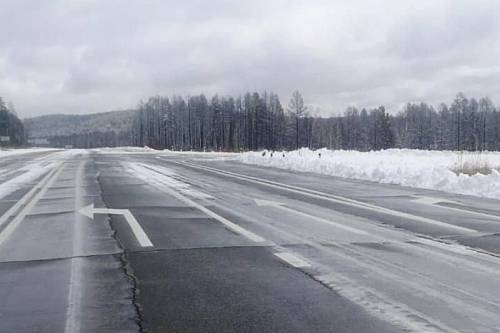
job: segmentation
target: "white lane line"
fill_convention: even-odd
[[[268,200],[253,199],[258,206],[265,206],[277,208],[292,214],[298,215],[321,223],[336,227],[337,228],[342,229],[349,232],[361,235],[368,235],[368,233],[362,230],[351,227],[338,223],[319,217],[312,215],[284,206],[282,203]]]
[[[38,192],[32,198],[16,216],[0,233],[0,245],[2,245],[11,235],[17,227],[24,219],[28,213],[32,210],[41,197],[46,193],[63,169],[63,163],[61,162],[56,168],[56,169],[47,176],[47,180],[48,179]]]
[[[446,290],[452,289],[460,293],[460,289],[435,279],[420,272],[406,268],[380,258],[375,254],[371,255],[362,251],[357,251],[356,249],[337,242],[330,242],[330,245],[335,246],[335,249],[318,243],[309,239],[300,231],[290,231],[271,225],[265,225],[270,229],[285,238],[291,242],[295,242],[309,246],[313,249],[324,252],[325,255],[329,255],[333,258],[338,258],[342,260],[351,267],[357,267],[375,276],[379,275],[388,283],[397,285],[402,283],[402,287],[406,288],[416,295],[424,295],[431,298],[445,299],[450,305],[459,308],[466,307],[467,301],[459,299],[456,295],[446,294]],[[433,284],[426,284],[419,280],[413,282],[415,277],[418,279],[422,278],[426,281],[430,281]],[[436,283],[439,284],[439,288],[432,286]],[[391,268],[396,268],[395,272],[391,273]],[[408,273],[409,275],[402,275],[400,272]],[[477,299],[479,296],[471,296]],[[429,258],[434,258],[430,255]]]
[[[199,210],[209,216],[220,222],[233,231],[255,242],[260,243],[265,242],[265,239],[251,232],[221,216],[201,205],[197,203],[173,189],[169,183],[161,181],[161,179],[155,179],[155,182],[160,182],[163,186],[159,186],[155,183],[150,183],[155,187],[173,196],[186,204]],[[156,170],[148,167],[144,165],[139,165],[135,164],[139,167],[148,170],[152,171],[156,174],[161,174]]]
[[[305,261],[291,253],[287,252],[277,252],[273,254],[293,267],[300,268],[312,267],[311,266],[311,265]]]
[[[84,207],[78,211],[81,214],[93,219],[95,214],[114,215],[123,215],[126,221],[130,227],[137,241],[141,247],[153,247],[153,244],[141,226],[130,211],[127,209],[121,209],[99,208],[95,208],[93,204]]]
[[[29,191],[19,200],[4,213],[0,218],[0,227],[23,206],[43,185],[47,180],[53,174],[53,170],[52,170],[36,185]]]
[[[478,233],[478,231],[473,229],[439,221],[433,219],[402,212],[387,208],[366,203],[343,197],[326,193],[285,184],[267,180],[263,180],[258,178],[234,173],[217,169],[184,162],[168,161],[169,162],[193,168],[211,172],[238,179],[256,183],[279,189],[285,190],[303,195],[329,201],[362,209],[369,210],[393,216],[407,219],[458,231],[469,234],[470,233]]]
[[[10,217],[14,216],[19,209],[26,204],[26,203],[35,193],[41,189],[55,171],[56,171],[57,167],[55,167],[47,173],[38,183],[19,200],[4,213],[0,218],[0,228]]]
[[[70,261],[70,267],[69,290],[67,298],[66,320],[64,333],[78,333],[81,329],[81,301],[84,292],[82,282],[82,258],[72,258]],[[80,255],[83,250],[82,238],[83,236],[83,217],[79,214],[75,214],[75,218],[73,226],[73,232],[72,236],[73,244],[73,257]],[[74,194],[75,201],[74,208],[75,211],[81,207],[83,203],[82,187],[82,183],[86,161],[80,161],[76,170]]]

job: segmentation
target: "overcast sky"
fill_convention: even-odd
[[[500,1],[463,0],[428,0],[408,1],[394,0],[300,1],[260,0],[244,1],[226,0],[124,1],[86,0],[78,1],[2,0],[0,11],[0,97],[13,102],[22,117],[50,113],[85,113],[135,107],[140,99],[157,94],[237,94],[250,90],[278,92],[285,106],[293,90],[300,89],[307,104],[321,107],[324,114],[343,111],[349,105],[372,107],[383,104],[393,112],[408,101],[449,102],[457,92],[462,91],[469,96],[490,96],[495,104],[500,103]]]

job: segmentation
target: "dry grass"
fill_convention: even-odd
[[[478,151],[479,152],[459,152],[457,156],[457,161],[454,168],[452,170],[457,174],[461,174],[459,173],[470,175],[480,174],[487,175],[492,173],[492,167],[488,163],[482,152]]]

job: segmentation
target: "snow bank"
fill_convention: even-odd
[[[400,149],[392,149],[381,151],[366,152],[348,151],[335,151],[324,149],[313,151],[306,148],[290,152],[250,152],[241,154],[236,158],[243,163],[273,167],[298,171],[318,173],[327,175],[421,188],[500,199],[500,153],[495,152],[477,153],[460,153],[448,151],[427,151]],[[471,175],[462,173],[456,170],[470,169],[477,166],[483,169],[490,169],[490,174],[482,174],[478,173]]]
[[[158,151],[159,152],[167,154],[182,155],[202,156],[215,157],[234,157],[240,154],[241,153],[235,152],[211,151],[193,151],[187,150],[181,151],[177,151],[166,149]]]
[[[123,146],[121,147],[112,147],[94,148],[89,150],[96,153],[109,154],[147,154],[154,153],[158,152],[158,151],[148,147]]]

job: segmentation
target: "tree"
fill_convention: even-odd
[[[442,102],[436,109],[424,103],[408,103],[398,114],[389,114],[383,106],[370,110],[349,107],[343,115],[323,117],[317,112],[313,115],[309,115],[301,94],[295,90],[285,113],[277,95],[270,92],[249,92],[237,97],[215,95],[208,99],[203,95],[191,96],[186,99],[180,96],[169,98],[162,96],[150,97],[147,102],[139,104],[138,120],[134,121],[133,142],[139,145],[146,145],[156,148],[235,151],[265,149],[295,149],[305,146],[310,148],[353,149],[365,151],[391,148],[434,149],[500,150],[500,114],[489,98],[469,99],[459,93],[450,106]],[[62,138],[60,142],[70,142],[75,146],[113,145],[127,141],[117,135],[97,133]],[[8,109],[2,101],[3,119],[7,119]]]
[[[459,93],[452,104],[450,109],[455,118],[456,129],[455,133],[456,139],[456,150],[461,151],[462,149],[462,138],[463,134],[462,121],[463,113],[465,112],[468,105],[468,101],[463,93]]]
[[[488,116],[493,113],[494,109],[492,101],[488,97],[484,97],[479,100],[480,123],[480,135],[481,139],[480,150],[489,150],[488,139],[488,132],[487,130]],[[494,125],[494,120],[493,123]]]
[[[295,146],[297,150],[299,147],[300,123],[300,119],[305,116],[307,111],[307,107],[305,106],[304,101],[302,96],[298,90],[293,92],[292,97],[288,105],[288,111],[291,116],[295,122]]]
[[[20,145],[24,143],[25,139],[24,130],[24,126],[21,121],[13,111],[13,106],[10,102],[8,107],[0,96],[0,137],[8,137],[8,141],[4,142],[0,141],[0,145]]]

